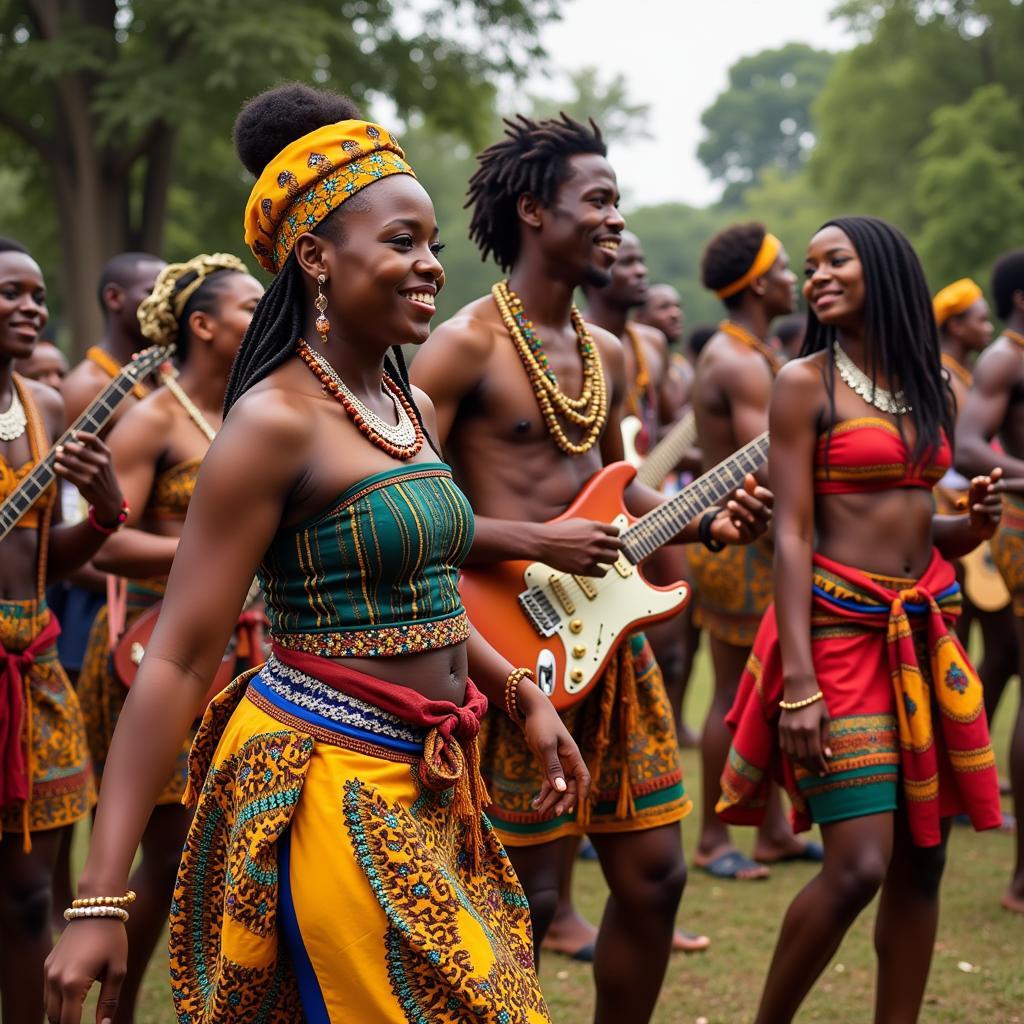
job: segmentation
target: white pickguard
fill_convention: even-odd
[[[682,607],[688,592],[685,584],[663,591],[652,588],[643,578],[636,567],[620,556],[620,562],[603,577],[586,577],[582,586],[574,577],[540,563],[532,563],[524,574],[527,586],[540,589],[559,616],[559,624],[553,635],[561,639],[565,655],[564,689],[571,695],[588,686],[615,643],[640,620]],[[550,693],[555,661],[549,651],[542,651],[536,667],[536,678],[541,688]],[[630,525],[626,517],[621,515],[612,522],[622,531]]]

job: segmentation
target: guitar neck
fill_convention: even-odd
[[[637,478],[644,484],[657,488],[676,465],[685,453],[696,442],[697,434],[694,412],[690,410],[649,453],[638,469]]]
[[[70,435],[77,431],[97,433],[104,427],[117,408],[135,386],[135,379],[123,373],[115,378],[71,426],[64,433],[41,461],[37,463],[0,508],[0,542],[4,539],[13,527],[54,482],[56,475],[53,467],[56,446],[70,439]]]
[[[625,555],[633,564],[637,564],[675,537],[693,519],[724,500],[741,485],[747,474],[758,472],[767,459],[769,439],[766,432],[694,481],[672,498],[639,519],[622,534]]]

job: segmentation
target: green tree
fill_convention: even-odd
[[[764,170],[774,169],[784,174],[793,174],[802,167],[814,145],[816,136],[810,110],[835,62],[835,55],[800,43],[791,43],[781,48],[768,50],[741,59],[730,68],[728,87],[701,116],[706,135],[698,148],[698,156],[713,177],[726,185],[724,201],[735,204]]]
[[[386,94],[402,113],[429,110],[436,125],[477,141],[489,122],[497,73],[516,74],[540,53],[536,35],[541,22],[557,14],[558,0],[437,0],[418,17],[406,9],[398,19],[393,0],[296,0],[287,5],[265,0],[0,0],[0,127],[9,142],[3,164],[32,169],[24,197],[42,223],[54,222],[64,295],[77,345],[84,345],[99,327],[93,291],[98,268],[114,252],[135,247],[161,253],[170,209],[223,226],[222,200],[230,198],[235,211],[248,188],[226,143],[240,101],[279,80],[296,78],[331,85],[365,103]]]
[[[1020,244],[1024,236],[1024,170],[1019,153],[1020,140],[1024,137],[1024,111],[1018,101],[1010,97],[1002,85],[978,88],[966,103],[938,109],[932,116],[932,131],[917,149],[919,168],[913,198],[921,228],[917,235],[918,249],[935,289],[963,275],[986,282],[993,255]]]

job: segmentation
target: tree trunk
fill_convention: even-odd
[[[173,153],[179,131],[161,122],[146,155],[147,160],[143,192],[141,225],[136,233],[140,250],[162,255],[166,219],[173,165]]]

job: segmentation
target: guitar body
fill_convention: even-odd
[[[1010,603],[1011,596],[1000,573],[993,560],[989,543],[985,542],[961,558],[964,572],[964,593],[977,608],[984,612],[994,612],[1002,610]]]
[[[459,589],[473,625],[513,665],[533,668],[538,684],[560,711],[579,703],[598,679],[623,638],[646,624],[671,617],[686,605],[690,591],[684,583],[661,588],[648,582],[636,566],[621,556],[605,577],[575,577],[538,562],[514,561],[463,569]],[[569,508],[553,521],[582,518],[616,524],[621,531],[636,521],[625,508],[622,494],[637,472],[628,463],[615,463],[592,476]]]

